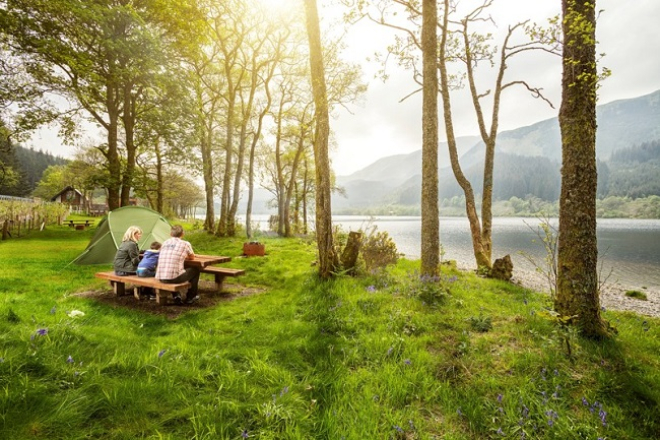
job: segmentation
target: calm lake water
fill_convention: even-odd
[[[601,273],[604,277],[612,271],[607,283],[618,283],[637,288],[660,288],[660,220],[598,219],[598,229],[599,265],[602,264]],[[532,257],[541,264],[545,253],[536,232],[540,220],[533,218],[499,218],[493,218],[493,255],[496,259],[509,253],[514,263],[514,270],[534,270],[534,266],[520,254],[521,250]],[[344,230],[357,230],[373,224],[381,231],[387,231],[397,245],[398,250],[410,259],[418,259],[420,255],[420,217],[381,216],[372,218],[364,216],[333,216],[333,222],[342,226]],[[461,264],[476,267],[474,260],[468,222],[467,218],[449,217],[440,217],[440,237],[445,260],[455,260]],[[255,221],[259,221],[261,230],[267,230],[266,222],[268,216],[256,216]],[[557,219],[550,221],[557,228]]]

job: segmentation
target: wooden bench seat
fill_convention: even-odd
[[[222,291],[224,279],[227,277],[237,277],[245,274],[245,269],[238,269],[215,266],[207,266],[201,269],[201,273],[208,273],[214,275],[215,287],[218,292]]]
[[[163,283],[152,277],[139,277],[136,275],[121,276],[117,275],[113,272],[97,272],[94,277],[109,280],[116,295],[121,296],[127,294],[125,285],[130,284],[134,286],[134,294],[137,299],[140,299],[138,291],[138,286],[143,287],[149,287],[154,289],[156,296],[156,300],[158,304],[165,304],[172,299],[172,292],[177,292],[181,295],[185,294],[191,286],[189,282],[175,284]]]

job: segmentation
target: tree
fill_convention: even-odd
[[[595,139],[596,133],[596,109],[598,76],[595,53],[596,42],[595,35],[596,27],[595,0],[562,0],[562,26],[564,38],[563,55],[562,100],[559,116],[562,144],[562,180],[560,197],[557,294],[555,301],[556,311],[567,318],[573,316],[583,335],[597,339],[608,335],[606,323],[600,317],[599,290],[597,270],[596,203],[597,177]]]
[[[421,270],[423,275],[437,276],[440,254],[439,241],[438,174],[438,75],[437,62],[438,58],[437,15],[437,0],[424,0],[422,12],[423,17],[422,22],[421,46],[423,59],[423,95],[422,136],[422,183],[421,206]]]
[[[304,0],[309,47],[310,65],[310,73],[315,105],[315,119],[314,152],[316,172],[316,235],[319,258],[319,276],[323,279],[330,279],[339,265],[338,256],[334,248],[332,232],[331,197],[331,181],[330,164],[328,151],[330,127],[329,122],[329,109],[319,19],[316,0]]]

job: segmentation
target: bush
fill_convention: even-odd
[[[386,231],[377,232],[377,226],[372,226],[363,231],[364,238],[361,249],[362,257],[367,271],[372,271],[376,269],[383,268],[392,264],[396,264],[399,258],[399,254],[395,243]]]

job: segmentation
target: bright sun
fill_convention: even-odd
[[[289,10],[300,6],[299,3],[301,4],[303,0],[256,0],[263,6],[266,11],[285,12]]]

